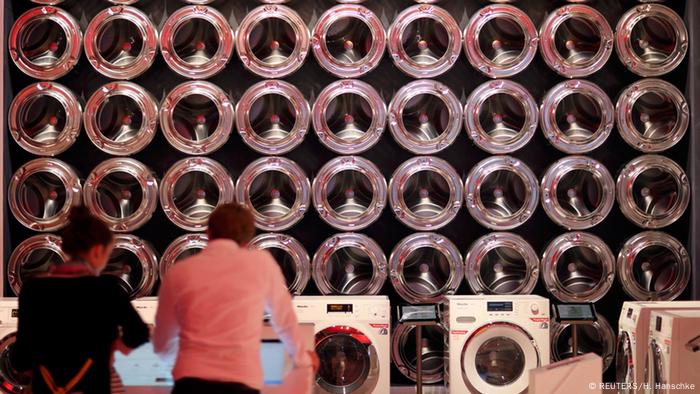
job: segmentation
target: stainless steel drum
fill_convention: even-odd
[[[603,221],[611,211],[615,201],[615,182],[608,170],[602,163],[585,156],[569,156],[557,161],[549,167],[542,179],[541,184],[542,207],[552,221],[570,230],[574,229],[578,230],[592,227]]]
[[[669,234],[655,231],[647,231],[638,234],[628,239],[618,254],[617,265],[618,274],[624,290],[632,298],[643,301],[652,300],[672,300],[678,297],[685,289],[690,281],[691,273],[691,261],[688,253],[681,242]]]
[[[374,295],[379,293],[385,283],[387,275],[387,260],[380,246],[373,240],[365,235],[357,233],[340,233],[332,236],[324,241],[314,255],[312,264],[313,268],[312,276],[320,292],[325,295],[333,294],[346,295]]]
[[[20,372],[12,365],[13,355],[15,352],[14,348],[16,341],[16,332],[9,332],[13,329],[6,330],[2,337],[0,337],[0,386],[3,393],[20,394],[31,394],[32,374],[25,371]],[[12,315],[11,319],[6,320],[8,325],[12,320],[16,321],[16,317]]]
[[[534,98],[525,87],[515,82],[507,80],[497,80],[484,83],[472,91],[465,106],[464,113],[464,123],[467,133],[473,142],[481,149],[492,154],[501,154],[510,153],[522,148],[531,140],[537,128],[539,117],[538,107]]]
[[[158,44],[158,32],[156,27],[146,14],[134,7],[118,5],[110,7],[98,13],[90,22],[85,33],[85,55],[97,72],[110,78],[125,80],[132,79],[140,75],[150,68],[157,54]]]
[[[389,126],[394,139],[405,149],[416,154],[432,154],[443,150],[453,143],[457,137],[462,126],[462,106],[457,96],[445,85],[439,82],[430,80],[418,80],[407,84],[397,91],[389,105]]]
[[[465,271],[466,279],[474,294],[530,294],[537,283],[539,272],[539,258],[535,251],[525,239],[516,234],[504,232],[495,232],[483,236],[475,241],[471,246],[465,260]]]
[[[78,61],[81,53],[82,45],[82,34],[78,22],[67,12],[59,8],[48,6],[44,6],[31,9],[18,17],[11,29],[7,39],[10,57],[21,71],[33,78],[44,80],[54,80],[70,72]]]
[[[303,65],[309,50],[310,33],[306,24],[300,16],[291,8],[281,5],[262,5],[247,13],[239,25],[237,33],[237,52],[244,66],[253,73],[265,78],[282,78],[293,73]]]
[[[330,73],[341,78],[355,78],[366,74],[375,68],[380,62],[385,50],[386,42],[386,35],[381,20],[371,11],[367,8],[359,5],[347,4],[341,4],[330,8],[319,17],[312,34],[311,42],[313,52],[319,64]]]
[[[462,39],[460,29],[458,24],[449,12],[437,6],[425,4],[418,4],[403,10],[395,19],[388,32],[388,48],[395,65],[403,72],[414,78],[431,78],[443,74],[451,68],[459,57]]]
[[[690,187],[688,179],[681,166],[670,159],[660,155],[642,155],[627,163],[619,175],[617,181],[617,201],[623,214],[631,221],[640,227],[652,229],[664,227],[678,220],[684,213],[689,204],[690,196]]]
[[[530,168],[520,160],[509,156],[492,156],[480,162],[472,169],[465,182],[464,191],[467,207],[472,217],[483,226],[495,230],[508,230],[518,227],[529,219],[536,209],[538,200],[538,180]]]
[[[22,148],[31,153],[37,155],[53,156],[63,152],[73,145],[80,132],[82,117],[82,108],[78,99],[71,90],[60,84],[49,82],[39,82],[28,86],[19,92],[11,102],[8,112],[8,126],[10,134],[13,138]]]
[[[443,302],[444,296],[454,294],[464,277],[464,264],[459,249],[447,238],[437,233],[415,233],[401,240],[392,251],[389,262],[391,282],[397,293],[406,301],[413,304]]]
[[[85,110],[85,127],[86,133],[92,142],[101,150],[109,154],[122,156],[134,154],[144,149],[152,140],[156,134],[158,121],[158,105],[154,96],[140,86],[130,82],[110,82],[95,91],[87,102]]]
[[[214,8],[200,5],[194,5],[181,8],[172,13],[167,20],[160,33],[160,46],[163,57],[170,68],[182,76],[194,79],[206,79],[221,71],[226,65],[231,57],[234,45],[234,34],[227,19]]]
[[[288,235],[277,233],[265,233],[257,236],[247,245],[253,249],[268,250],[277,262],[285,278],[286,283],[289,290],[293,295],[298,295],[302,294],[308,283],[311,276],[311,267],[310,258],[304,246],[296,239]]]
[[[128,294],[130,298],[134,299],[150,295],[156,282],[158,275],[158,255],[150,244],[146,241],[133,235],[123,234],[116,234],[114,238],[114,249],[105,268],[102,272],[102,275],[110,275],[116,277],[121,288]]]
[[[313,106],[312,117],[314,129],[321,143],[329,149],[339,154],[359,154],[371,148],[380,140],[385,128],[387,116],[387,109],[384,100],[374,88],[369,84],[359,80],[340,80],[330,84],[319,93]]]
[[[183,159],[175,163],[167,172],[161,181],[160,192],[160,203],[167,217],[177,226],[189,231],[203,231],[206,227],[209,216],[214,209],[221,204],[232,202],[235,196],[233,180],[226,169],[219,163],[209,158],[199,157]]]
[[[540,49],[542,56],[549,67],[561,75],[568,78],[580,78],[593,74],[602,68],[608,60],[613,50],[614,40],[614,34],[604,15],[590,6],[579,4],[568,4],[550,13],[541,26],[540,31]]]
[[[608,369],[614,360],[615,356],[615,346],[616,338],[615,333],[606,319],[600,314],[596,314],[597,321],[590,325],[580,325],[577,329],[577,337],[578,350],[576,355],[573,354],[573,340],[571,326],[570,324],[560,324],[553,320],[552,321],[550,330],[551,334],[551,353],[553,361],[559,361],[588,353],[594,353],[600,356],[603,361],[603,372]]]
[[[263,157],[249,164],[240,175],[236,187],[236,196],[237,202],[245,205],[252,210],[258,228],[267,231],[282,231],[291,227],[301,220],[309,207],[311,191],[310,183],[303,170],[294,162],[286,158],[278,157]]]
[[[513,6],[500,4],[487,6],[476,12],[471,18],[464,32],[464,50],[468,60],[475,69],[492,78],[505,78],[519,73],[525,69],[535,57],[538,47],[538,32],[533,22],[525,12]]]
[[[614,105],[605,92],[595,84],[584,80],[572,80],[559,83],[547,92],[543,100],[540,111],[540,122],[544,135],[554,147],[563,152],[570,154],[580,154],[592,151],[604,143],[612,130],[614,121]]]
[[[600,300],[611,288],[615,275],[615,258],[611,250],[602,239],[592,234],[583,232],[571,232],[563,234],[556,238],[547,246],[541,261],[541,272],[544,283],[550,293],[561,302],[594,302]]]
[[[683,19],[671,9],[661,4],[641,4],[631,9],[620,18],[617,25],[615,42],[618,55],[622,63],[626,65],[628,69],[637,74],[646,77],[663,75],[675,69],[683,60],[687,52],[689,39],[688,32]]]
[[[7,191],[7,198],[9,207],[15,218],[23,225],[35,231],[55,231],[65,227],[68,223],[69,212],[73,206],[80,205],[82,200],[82,189],[80,180],[74,169],[66,163],[56,159],[41,158],[33,160],[20,167],[10,179]]]
[[[445,339],[447,331],[443,325],[439,324],[434,326],[426,326],[422,328],[421,356],[422,362],[422,382],[426,384],[432,384],[437,383],[443,380],[444,372],[444,362],[446,354],[445,347]],[[391,357],[392,361],[399,371],[407,378],[413,381],[417,380],[416,366],[417,362],[416,341],[415,327],[407,323],[398,323],[393,329],[391,337],[392,342],[391,351]]]
[[[114,158],[102,162],[94,168],[85,182],[84,193],[85,206],[96,216],[106,222],[113,231],[120,232],[131,232],[141,227],[151,218],[157,207],[158,201],[158,184],[153,171],[145,165],[133,159],[127,158]]]
[[[410,159],[405,162],[393,173],[389,185],[389,202],[394,213],[401,222],[415,230],[433,230],[441,228],[454,219],[462,205],[463,197],[463,190],[461,186],[461,178],[454,168],[447,162],[437,157],[427,157],[423,156]]]
[[[159,278],[164,278],[169,269],[181,260],[195,255],[205,248],[208,243],[208,238],[207,234],[201,233],[190,233],[179,236],[171,242],[164,252],[160,259],[159,266]]]
[[[68,256],[61,250],[61,237],[51,234],[39,234],[31,237],[23,241],[13,250],[11,255],[7,264],[7,280],[14,294],[18,295],[24,282],[34,276],[45,273],[49,270],[51,266],[68,261]]]
[[[314,179],[312,187],[313,195],[313,202],[321,218],[334,228],[347,231],[354,231],[365,228],[377,220],[382,212],[387,200],[387,183],[379,168],[370,161],[358,156],[342,156],[331,160],[322,167]]]
[[[233,103],[226,93],[215,84],[205,81],[189,81],[179,85],[169,92],[163,101],[160,110],[160,121],[164,136],[169,143],[178,150],[186,154],[197,155],[209,154],[217,150],[228,141],[234,123],[235,111]]]
[[[268,155],[275,155],[287,153],[301,144],[308,130],[310,119],[310,105],[300,90],[290,83],[280,80],[266,80],[257,83],[246,90],[239,102],[236,109],[236,122],[239,133],[246,144],[257,152]]]
[[[616,107],[616,124],[621,136],[631,146],[640,151],[649,153],[662,151],[668,149],[678,143],[684,136],[689,124],[689,109],[688,104],[682,92],[672,84],[659,79],[650,78],[638,81],[629,86],[620,94]]]

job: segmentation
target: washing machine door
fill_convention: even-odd
[[[649,344],[648,353],[645,366],[645,381],[652,389],[646,392],[659,393],[662,391],[658,388],[666,384],[667,380],[666,376],[665,376],[663,352],[661,345],[656,342],[656,340],[652,339]]]
[[[464,345],[461,356],[462,376],[470,392],[494,394],[503,393],[523,393],[527,391],[529,380],[529,371],[540,366],[540,357],[538,348],[532,337],[522,328],[514,324],[505,322],[496,322],[483,325],[472,334]]]
[[[616,381],[619,383],[625,383],[629,384],[634,383],[635,377],[635,368],[634,361],[633,346],[628,331],[623,331],[619,334],[618,339],[616,353]],[[632,392],[634,391],[623,384],[621,389],[619,389],[619,393],[625,393]]]
[[[16,339],[16,332],[9,332],[0,339],[0,393],[7,394],[27,394],[31,393],[30,382],[31,384],[31,379],[29,375],[23,374],[17,371],[12,367],[9,356]]]
[[[377,352],[375,346],[369,337],[357,329],[352,327],[339,325],[326,328],[315,335],[315,348],[321,362],[316,378],[315,394],[367,394],[372,393],[376,386],[379,378],[379,366]]]

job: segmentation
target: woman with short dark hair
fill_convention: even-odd
[[[62,233],[62,248],[70,257],[68,262],[52,267],[48,274],[33,278],[25,283],[19,295],[19,309],[17,339],[11,355],[12,364],[15,369],[32,371],[32,390],[33,394],[78,392],[86,394],[109,394],[111,358],[115,344],[119,341],[128,348],[135,348],[148,341],[149,329],[132,306],[128,297],[112,278],[98,276],[108,261],[114,246],[112,233],[104,222],[93,216],[83,207],[76,207],[71,211],[70,222]]]

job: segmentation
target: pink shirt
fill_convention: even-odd
[[[173,374],[175,380],[186,377],[226,382],[238,382],[260,390],[263,384],[263,374],[260,363],[260,352],[263,318],[263,311],[271,312],[271,324],[298,366],[310,364],[303,344],[300,338],[297,320],[282,272],[275,260],[268,252],[251,250],[239,247],[233,240],[216,239],[209,242],[208,246],[198,254],[177,263],[169,270],[161,284],[156,322],[152,340],[155,352],[165,359],[170,359],[177,354]]]

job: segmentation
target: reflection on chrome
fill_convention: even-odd
[[[544,134],[553,146],[563,152],[570,154],[579,154],[589,152],[601,146],[606,140],[612,131],[614,120],[614,106],[607,94],[598,86],[588,81],[582,80],[563,81],[548,91],[543,100],[540,112],[540,122]]]
[[[412,158],[405,162],[393,173],[389,185],[389,202],[394,213],[400,221],[415,230],[433,230],[441,228],[454,219],[462,205],[462,195],[461,178],[454,168],[447,162],[437,157],[422,156]]]
[[[15,141],[25,150],[36,155],[53,156],[63,152],[73,145],[80,132],[82,117],[82,108],[78,99],[71,90],[60,84],[49,82],[38,82],[23,89],[13,98],[8,111],[8,125],[9,131]]]
[[[257,236],[249,242],[249,247],[253,249],[266,250],[271,253],[278,264],[285,278],[289,291],[294,295],[300,295],[306,287],[311,276],[311,267],[310,258],[304,246],[296,239],[288,235],[277,233],[264,233]]]
[[[396,67],[408,75],[415,78],[431,78],[443,74],[453,66],[460,54],[462,37],[458,24],[448,11],[436,6],[423,4],[419,4],[408,8],[401,12],[395,19],[388,32],[388,48]]]
[[[148,242],[133,235],[121,234],[117,234],[114,238],[114,249],[105,269],[102,271],[102,275],[108,275],[117,278],[119,286],[133,299],[145,296],[150,295],[157,279],[158,273],[158,256],[152,246]]]
[[[100,150],[113,155],[131,155],[143,150],[152,140],[156,133],[158,118],[158,105],[155,98],[150,93],[140,86],[130,82],[113,82],[105,85],[96,90],[87,102],[85,110],[85,125],[86,133],[90,139]]]
[[[43,6],[30,9],[16,19],[7,38],[9,53],[16,66],[24,73],[33,78],[45,80],[54,80],[69,73],[79,60],[82,47],[82,34],[79,23],[67,12],[61,9],[50,6]]]
[[[395,291],[408,303],[430,303],[441,302],[446,295],[454,294],[463,278],[464,264],[459,250],[450,240],[443,236],[435,233],[415,233],[403,239],[393,250],[389,259],[391,281]]]
[[[640,227],[652,229],[664,227],[677,221],[684,213],[689,204],[690,196],[690,187],[688,179],[681,166],[670,159],[657,155],[643,155],[627,163],[619,175],[617,181],[617,201],[623,214],[631,221]]]
[[[483,226],[496,230],[508,230],[519,226],[528,220],[534,212],[537,206],[539,189],[536,176],[521,160],[508,156],[493,156],[478,163],[472,170],[466,179],[464,191],[467,207],[472,217]]]
[[[160,192],[160,203],[167,217],[177,226],[189,231],[200,231],[205,229],[209,215],[220,204],[228,203],[234,201],[234,184],[228,172],[222,165],[211,159],[202,157],[183,159],[175,163],[167,172],[161,181]]]
[[[464,122],[468,135],[477,146],[483,150],[492,154],[501,154],[514,152],[525,146],[533,136],[537,128],[539,110],[534,98],[525,87],[515,82],[507,80],[495,80],[483,84],[473,90],[467,101],[464,111]]]
[[[321,15],[312,33],[312,49],[319,64],[330,73],[340,78],[354,78],[368,73],[378,65],[384,53],[386,40],[386,35],[381,20],[371,11],[363,6],[355,5],[338,5],[331,8]]]
[[[171,242],[161,257],[159,264],[159,275],[161,279],[164,278],[168,270],[174,265],[181,260],[195,255],[205,248],[208,243],[208,236],[203,233],[194,233],[181,235]]]
[[[265,78],[282,78],[293,73],[303,65],[309,50],[310,33],[305,22],[293,9],[282,5],[262,5],[247,13],[237,29],[237,52],[244,66],[253,73]]]
[[[421,356],[422,360],[422,383],[429,384],[437,383],[443,380],[444,371],[445,347],[445,336],[447,332],[443,325],[439,324],[434,326],[426,326],[422,328]],[[412,326],[408,323],[399,323],[394,328],[392,332],[392,341],[391,358],[394,364],[404,376],[413,381],[417,381],[416,369],[417,359],[415,326]]]
[[[387,184],[379,168],[370,161],[358,156],[345,156],[335,158],[324,165],[318,173],[313,182],[313,198],[314,204],[321,218],[335,228],[347,231],[357,230],[367,227],[378,219],[381,214],[386,203],[387,195]]]
[[[268,155],[275,155],[287,153],[302,143],[308,129],[310,121],[310,105],[299,89],[287,82],[279,80],[264,80],[248,88],[241,98],[236,109],[236,122],[239,133],[245,143],[257,152]]]
[[[540,28],[540,50],[543,57],[548,66],[561,75],[568,78],[580,78],[593,74],[602,68],[607,62],[613,50],[614,34],[605,17],[598,11],[591,7],[581,4],[570,4],[562,7],[550,13]]]
[[[314,129],[323,145],[338,154],[359,154],[371,148],[380,140],[386,124],[387,110],[384,100],[372,86],[360,80],[343,80],[331,83],[319,93],[314,104],[312,117]]]
[[[113,6],[98,13],[90,22],[85,33],[85,55],[96,71],[110,78],[128,80],[137,77],[150,68],[156,56],[158,47],[158,30],[145,13],[136,8],[127,6]]]
[[[644,301],[653,300],[672,300],[678,297],[685,289],[690,281],[691,271],[691,261],[688,253],[681,242],[669,234],[655,231],[647,231],[638,234],[628,239],[618,254],[617,263],[618,274],[624,290],[628,295],[636,300]]]
[[[203,79],[213,76],[224,68],[230,59],[234,45],[234,34],[227,19],[214,8],[200,5],[193,5],[181,8],[172,13],[167,20],[160,33],[160,46],[162,55],[169,67],[177,73],[185,77],[195,79]]]
[[[54,231],[67,226],[69,213],[72,207],[81,203],[82,199],[82,189],[80,180],[74,169],[66,163],[56,159],[35,159],[21,166],[10,179],[7,191],[7,199],[10,210],[14,216],[22,225],[35,231]]]
[[[505,78],[519,73],[525,69],[535,57],[538,47],[538,33],[534,24],[527,14],[518,8],[508,5],[489,5],[476,12],[471,18],[464,32],[464,48],[467,58],[473,67],[491,78]]]
[[[603,373],[612,363],[615,356],[615,333],[609,323],[601,314],[596,314],[597,321],[590,325],[582,325],[577,328],[578,342],[578,351],[576,356],[591,352],[599,355],[603,361]],[[551,331],[551,352],[553,361],[559,361],[573,357],[573,340],[570,324],[562,324],[552,321]]]
[[[418,80],[410,83],[399,89],[389,104],[389,122],[390,130],[397,143],[410,152],[417,154],[432,154],[443,150],[453,143],[457,137],[462,126],[462,106],[458,98],[450,88],[440,82],[429,80]]]
[[[618,23],[615,42],[618,55],[622,63],[633,72],[644,77],[663,75],[675,69],[684,60],[688,47],[688,31],[682,18],[671,9],[661,4],[641,4],[631,9],[621,17]]]
[[[649,153],[663,151],[677,144],[684,136],[689,124],[689,109],[688,104],[682,92],[673,85],[660,79],[651,78],[638,81],[629,86],[621,93],[616,106],[616,123],[621,136],[629,145],[640,151]]]
[[[52,234],[39,234],[31,237],[21,242],[13,251],[7,263],[7,279],[11,289],[15,295],[19,295],[23,283],[30,278],[47,272],[51,266],[68,261],[69,257],[61,250],[61,238]]]
[[[233,103],[225,92],[215,84],[205,81],[189,81],[179,85],[169,92],[163,101],[160,110],[160,120],[163,134],[168,142],[179,151],[187,154],[198,155],[209,154],[215,151],[225,144],[229,137],[234,123],[235,112]]]
[[[546,248],[541,261],[541,268],[542,278],[547,289],[554,297],[563,302],[594,302],[600,300],[608,291],[611,287],[615,276],[615,258],[610,249],[603,240],[593,234],[582,232],[570,232],[562,235],[553,240]]]
[[[385,283],[387,275],[387,263],[386,258],[380,246],[372,239],[362,234],[354,233],[341,233],[328,238],[319,248],[313,258],[313,278],[321,294],[362,295],[373,295],[379,292]]]
[[[84,193],[85,206],[95,215],[107,223],[112,230],[118,232],[128,232],[138,229],[148,221],[156,210],[158,202],[158,185],[153,171],[143,164],[133,159],[125,158],[115,158],[104,161],[94,168],[85,182]]]
[[[240,175],[236,187],[236,196],[237,202],[245,205],[251,209],[255,218],[257,227],[266,231],[282,231],[291,227],[301,220],[309,206],[311,190],[310,183],[303,170],[294,162],[288,159],[280,157],[263,157],[249,164]]]
[[[568,156],[552,164],[543,177],[541,182],[542,206],[549,217],[556,223],[568,229],[584,229],[592,227],[603,221],[611,211],[615,200],[615,182],[609,172],[602,163],[584,156]]]
[[[465,272],[467,281],[474,294],[530,294],[536,285],[539,274],[539,259],[535,251],[526,240],[516,234],[503,232],[496,232],[484,236],[475,241],[471,246],[465,260],[466,268]]]

